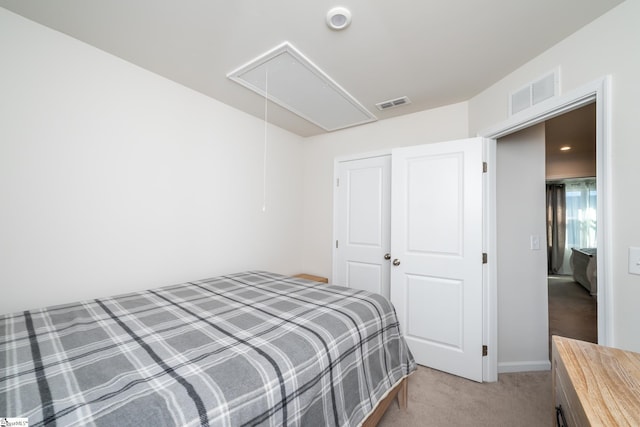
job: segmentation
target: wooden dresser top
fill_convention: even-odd
[[[553,336],[554,344],[580,401],[585,414],[592,425],[613,426],[640,426],[640,353],[626,351],[562,337]]]

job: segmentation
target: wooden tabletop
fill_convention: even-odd
[[[640,353],[626,351],[562,337],[553,336],[554,343],[566,369],[586,415],[592,425],[613,426],[640,426]]]

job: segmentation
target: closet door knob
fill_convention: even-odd
[[[391,256],[390,253],[386,253],[384,256],[385,261],[386,260],[390,260]]]
[[[394,259],[392,263],[395,267],[396,266],[400,265],[400,260],[398,259]]]

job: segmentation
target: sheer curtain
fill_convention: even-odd
[[[596,248],[596,206],[597,200],[596,183],[595,179],[587,179],[587,180],[567,182],[565,186],[567,217],[566,244],[568,248]]]
[[[597,224],[596,211],[597,195],[595,178],[568,180],[559,183],[547,183],[547,231],[548,253],[548,274],[572,274],[570,264],[571,248],[596,248],[596,228]]]

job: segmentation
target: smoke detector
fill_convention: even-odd
[[[331,29],[336,30],[342,30],[349,26],[351,22],[351,12],[344,7],[335,7],[330,10],[327,14],[326,19],[327,24]]]
[[[395,99],[385,101],[375,104],[378,109],[382,111],[385,110],[397,107],[404,105],[407,105],[411,103],[411,101],[407,96],[403,96]]]

